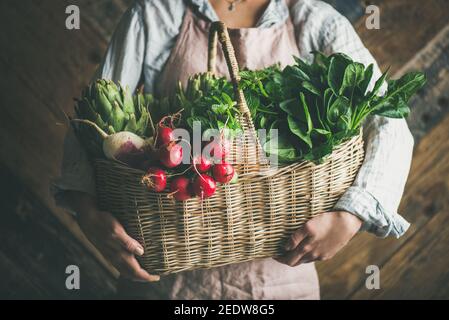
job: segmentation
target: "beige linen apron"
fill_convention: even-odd
[[[314,264],[306,264],[293,268],[279,263],[271,259],[264,259],[255,261],[226,266],[207,270],[188,271],[162,278],[160,282],[152,284],[147,284],[125,281],[121,281],[119,287],[119,296],[124,298],[161,299],[319,299],[319,284]],[[293,55],[299,56],[299,52],[296,44],[293,25],[289,17],[285,23],[268,28],[229,29],[229,33],[236,52],[237,59],[241,68],[258,69],[278,63],[284,66],[293,63]],[[211,23],[200,18],[189,7],[186,12],[179,36],[169,59],[161,75],[156,88],[158,95],[165,95],[172,92],[180,80],[184,85],[189,76],[207,70],[208,29]],[[222,51],[218,49],[217,64],[217,74],[229,76]]]

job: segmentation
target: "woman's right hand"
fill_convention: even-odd
[[[92,242],[104,257],[109,260],[116,269],[120,272],[121,276],[129,280],[148,281],[150,282],[159,281],[159,276],[151,275],[142,269],[134,255],[142,256],[144,253],[144,249],[139,242],[129,236],[117,219],[113,217],[110,213],[98,210],[94,198],[86,194],[70,192],[67,201],[77,214],[77,220],[82,230],[90,241]]]

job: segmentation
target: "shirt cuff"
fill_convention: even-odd
[[[391,212],[384,209],[377,199],[369,192],[361,188],[353,186],[349,188],[343,196],[342,196],[334,207],[334,210],[349,212],[360,218],[363,222],[361,230],[370,232],[379,237],[384,238],[390,236],[394,236],[398,238],[405,234],[405,233],[411,225],[402,216],[395,212]]]

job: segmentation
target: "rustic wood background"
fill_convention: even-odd
[[[0,224],[0,298],[50,298],[71,299],[112,297],[116,287],[116,273],[101,257],[82,235],[75,222],[66,212],[55,207],[48,188],[51,178],[58,176],[62,144],[67,125],[62,110],[70,114],[73,107],[72,100],[89,80],[104,52],[115,25],[132,0],[21,0],[23,1],[0,1],[1,44],[0,59],[1,114],[0,119],[0,209],[2,216]],[[449,298],[449,135],[449,0],[371,0],[328,0],[352,21],[363,40],[384,69],[390,66],[396,75],[412,69],[424,69],[429,77],[429,84],[412,103],[413,112],[408,121],[416,140],[414,161],[400,211],[413,224],[410,230],[401,240],[389,239],[381,240],[367,234],[360,234],[334,260],[318,264],[323,299],[426,299]],[[81,10],[81,30],[69,31],[65,29],[65,7],[71,4],[77,4]],[[71,264],[77,264],[81,270],[81,290],[69,291],[65,289],[65,267]],[[369,4],[379,5],[381,12],[381,30],[367,30],[365,26],[365,7]],[[365,286],[365,270],[368,265],[377,265],[381,270],[381,290],[367,290]]]

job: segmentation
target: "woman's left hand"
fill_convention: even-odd
[[[330,212],[322,214],[310,220],[301,228],[294,232],[285,247],[287,253],[283,256],[276,258],[277,261],[292,267],[305,263],[316,261],[321,261],[330,259],[342,249],[355,235],[360,229],[362,222],[357,216],[347,212],[340,211],[336,212]]]

